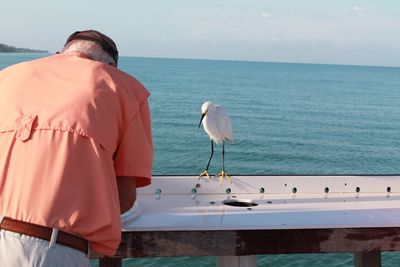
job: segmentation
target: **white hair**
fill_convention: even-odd
[[[105,51],[104,51],[102,47],[95,42],[86,40],[74,40],[65,45],[65,46],[62,52],[62,53],[79,52],[84,54],[93,60],[101,62],[107,64],[111,64],[116,66],[116,63],[112,57]]]

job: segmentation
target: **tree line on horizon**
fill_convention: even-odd
[[[48,51],[46,50],[42,50],[23,48],[19,48],[12,46],[0,43],[0,53],[48,53]]]

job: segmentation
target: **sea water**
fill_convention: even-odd
[[[139,79],[151,93],[149,100],[152,116],[153,137],[155,154],[153,174],[172,175],[176,174],[197,175],[205,169],[210,154],[210,141],[202,129],[197,129],[200,118],[200,107],[203,102],[210,101],[225,106],[231,118],[233,128],[234,142],[226,145],[225,166],[228,174],[258,175],[265,174],[400,174],[400,68],[364,66],[355,66],[202,60],[120,57],[120,68]],[[353,256],[349,253],[324,254],[258,255],[259,266],[353,266]],[[215,257],[161,257],[157,258],[123,260],[125,266],[216,266]],[[0,69],[17,62],[43,56],[39,54],[0,54]],[[400,266],[400,253],[383,253],[383,266]],[[213,160],[210,166],[210,173],[218,173],[221,168],[221,146],[216,146]]]

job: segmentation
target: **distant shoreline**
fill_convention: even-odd
[[[48,51],[46,50],[33,49],[23,48],[19,48],[12,46],[7,45],[0,43],[0,53],[48,53]]]

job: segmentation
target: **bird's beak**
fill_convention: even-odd
[[[202,121],[204,118],[206,114],[207,113],[203,113],[200,120],[198,127],[198,131],[201,125]]]

